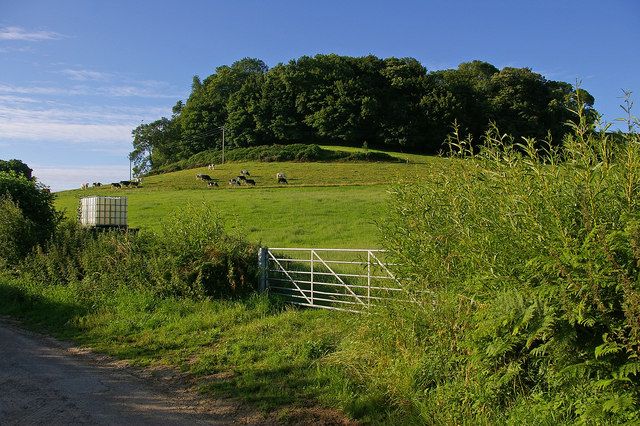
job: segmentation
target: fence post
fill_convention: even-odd
[[[258,261],[260,273],[259,286],[259,291],[263,292],[267,290],[268,282],[267,278],[268,270],[268,247],[260,247],[258,253]]]
[[[367,251],[367,301],[369,308],[371,304],[371,250]]]
[[[314,260],[315,254],[313,249],[311,249],[310,268],[310,293],[311,305],[314,305]]]

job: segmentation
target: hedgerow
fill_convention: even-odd
[[[190,205],[180,210],[165,220],[159,233],[108,231],[104,232],[83,228],[72,222],[63,222],[47,244],[39,247],[22,262],[20,272],[23,277],[39,285],[81,285],[88,296],[97,298],[106,297],[119,288],[125,288],[149,291],[159,297],[185,297],[199,299],[206,297],[232,297],[244,295],[254,290],[257,271],[255,259],[256,247],[240,238],[226,233],[219,217],[209,208]]]
[[[259,146],[243,148],[234,148],[225,152],[225,161],[245,161],[278,162],[290,161],[301,162],[340,162],[359,161],[382,162],[398,162],[402,160],[385,153],[372,151],[362,152],[351,152],[327,150],[315,144],[300,144],[276,145]],[[167,173],[197,167],[202,167],[212,164],[220,164],[222,160],[222,152],[218,150],[209,150],[198,153],[187,159],[153,169],[149,174]]]

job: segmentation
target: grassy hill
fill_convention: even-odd
[[[74,216],[80,197],[93,195],[128,196],[129,205],[129,224],[133,227],[155,229],[162,218],[189,203],[204,203],[213,205],[232,229],[246,236],[249,240],[273,247],[280,246],[367,248],[379,246],[376,222],[384,218],[388,191],[396,184],[414,182],[430,174],[434,167],[451,167],[454,163],[447,159],[407,154],[394,154],[405,161],[400,163],[349,162],[331,163],[283,162],[235,162],[217,166],[215,170],[197,168],[147,177],[140,188],[118,189],[107,187],[59,192],[56,205],[70,216]],[[232,187],[226,183],[243,169],[249,170],[257,186]],[[212,189],[194,176],[199,173],[209,174],[220,186]],[[275,175],[280,171],[287,175],[289,185],[278,185]],[[362,151],[356,148],[322,147],[328,149],[351,151]]]

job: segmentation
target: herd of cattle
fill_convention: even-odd
[[[131,188],[129,187],[135,188],[139,187],[142,182],[142,178],[134,178],[131,180],[124,180],[119,182],[115,182],[108,184],[103,184],[99,182],[93,182],[90,186],[96,188],[109,185],[113,188]],[[81,189],[85,190],[90,187],[89,183],[85,183],[81,185]]]
[[[229,179],[228,184],[231,186],[240,186],[244,185],[251,186],[256,186],[256,181],[251,176],[249,170],[243,169],[236,177]],[[142,182],[142,178],[135,178],[131,180],[125,180],[108,184],[104,184],[97,182],[92,183],[91,187],[96,188],[109,185],[113,188],[136,188],[140,186]],[[209,187],[219,187],[218,182],[209,175],[207,174],[196,174],[196,179],[206,182]],[[287,178],[285,174],[281,172],[276,174],[276,180],[279,185],[284,184],[288,184]],[[81,189],[87,189],[91,186],[89,183],[83,183]],[[215,170],[215,164],[211,164],[207,166],[208,170]]]
[[[249,170],[243,169],[240,174],[233,178],[229,179],[228,184],[231,186],[240,186],[244,185],[251,186],[256,186],[256,181],[252,179]],[[209,187],[217,187],[219,186],[217,181],[213,179],[210,175],[206,174],[196,174],[196,179],[206,182]],[[276,174],[276,179],[279,184],[288,184],[288,182],[285,174],[281,172]],[[207,166],[208,170],[215,170],[215,165],[211,164]]]

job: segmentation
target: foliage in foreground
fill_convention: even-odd
[[[76,284],[86,287],[89,296],[106,295],[121,287],[148,290],[160,297],[170,296],[200,299],[208,296],[223,297],[247,294],[255,289],[257,269],[255,258],[255,246],[226,233],[219,217],[207,206],[198,207],[190,205],[175,213],[165,220],[159,233],[123,233],[116,231],[101,232],[82,228],[72,222],[63,222],[48,242],[38,248],[21,263],[20,274],[30,281],[43,285],[56,284]]]
[[[343,376],[331,368],[318,368],[317,360],[335,349],[348,324],[344,315],[315,311],[299,312],[266,295],[255,294],[257,267],[257,247],[241,239],[227,234],[218,215],[206,207],[187,206],[166,220],[158,233],[101,232],[84,229],[71,222],[61,222],[51,240],[21,260],[17,269],[0,271],[0,314],[21,318],[26,324],[139,364],[170,364],[194,375],[202,392],[216,395],[241,397],[267,410],[285,407],[300,407],[309,401],[335,401],[338,394],[348,398],[348,384],[343,382]],[[276,416],[284,419],[294,416],[285,409]]]
[[[24,174],[20,174],[12,171],[0,171],[0,268],[14,266],[37,245],[45,243],[54,231],[59,219],[59,215],[53,207],[54,196],[40,184]],[[23,166],[30,170],[25,164],[17,160],[5,163],[16,166],[18,170]]]
[[[471,156],[461,174],[436,173],[426,184],[396,189],[393,218],[385,228],[386,245],[393,251],[420,304],[389,308],[361,327],[334,358],[360,382],[365,394],[383,394],[397,411],[413,413],[415,421],[440,424],[485,423],[554,424],[577,421],[584,424],[623,423],[640,421],[640,167],[640,138],[631,131],[617,144],[604,132],[598,133],[582,118],[561,150],[550,147],[543,153],[534,148],[539,142],[527,139],[519,145],[494,129],[485,135],[486,146],[475,156],[466,141],[452,140],[452,151],[462,156]]]
[[[371,314],[326,327],[328,320],[308,323],[311,313],[291,311],[285,321],[274,317],[233,328],[238,332],[219,339],[210,337],[196,324],[228,324],[238,311],[232,309],[211,320],[186,324],[178,320],[201,308],[216,310],[205,297],[209,274],[211,241],[227,241],[211,214],[194,214],[189,221],[176,220],[168,224],[162,242],[149,235],[131,236],[74,237],[74,229],[57,244],[31,257],[26,266],[28,282],[37,282],[35,301],[48,292],[70,292],[66,297],[81,304],[80,312],[64,305],[59,312],[73,312],[74,321],[87,334],[98,333],[105,349],[135,359],[164,355],[202,374],[225,375],[229,366],[233,371],[232,380],[215,379],[203,389],[221,393],[241,391],[245,397],[278,404],[282,397],[304,389],[304,397],[322,397],[357,417],[381,423],[488,424],[636,423],[639,419],[640,293],[638,275],[640,268],[640,139],[632,132],[615,141],[581,120],[561,150],[548,144],[546,152],[539,152],[540,141],[526,140],[518,145],[495,129],[486,134],[484,150],[474,155],[465,141],[452,140],[453,152],[468,158],[457,174],[436,170],[426,183],[395,189],[392,218],[385,230],[386,246],[393,251],[411,285],[417,304],[392,305]],[[194,341],[207,345],[202,357],[191,358],[196,350],[180,350]],[[171,323],[166,318],[174,318],[182,325],[164,335],[156,332]],[[297,335],[294,344],[284,347],[299,326],[309,339]],[[62,277],[57,286],[43,286],[56,277]],[[134,294],[116,303],[128,287]],[[33,299],[18,292],[15,299]],[[239,311],[245,310],[245,302],[235,305]],[[83,256],[66,256],[66,249]]]
[[[264,410],[265,414],[287,423],[306,424],[290,412],[292,407],[308,407],[309,401],[331,403],[339,394],[348,399],[348,388],[336,370],[319,368],[318,360],[335,348],[349,326],[347,315],[323,311],[299,311],[291,309],[264,294],[253,294],[238,300],[200,299],[180,297],[160,297],[152,291],[121,287],[113,290],[107,298],[100,298],[98,302],[87,297],[88,289],[80,284],[42,286],[24,279],[13,279],[0,274],[0,314],[20,318],[26,325],[90,347],[97,351],[128,360],[135,365],[170,365],[190,374],[200,392],[217,397],[239,397]]]

